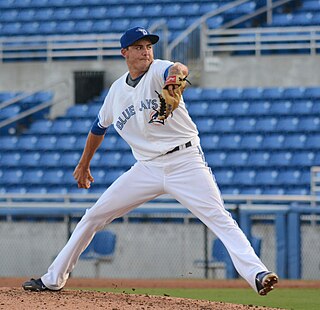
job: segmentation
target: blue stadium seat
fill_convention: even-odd
[[[77,164],[78,163],[81,156],[81,153],[79,152],[65,152],[67,153],[62,153],[59,160],[59,166],[62,167],[70,167],[75,168]]]
[[[265,133],[274,132],[277,124],[277,119],[274,117],[263,117],[256,120],[255,129],[255,131],[262,133]]]
[[[108,152],[106,153],[101,155],[100,162],[99,160],[99,165],[105,167],[117,167],[121,164],[120,163],[122,156],[123,155],[119,152]]]
[[[0,136],[0,150],[2,151],[6,150],[5,151],[11,150],[15,151],[17,150],[17,146],[18,138],[15,136]]]
[[[191,87],[187,87],[184,92],[183,95],[184,99],[188,102],[189,101],[204,101],[200,98],[202,98],[202,94],[203,90],[202,88]]]
[[[106,184],[106,174],[109,173],[109,170],[107,171],[100,170],[102,169],[100,168],[96,169],[91,169],[91,173],[95,181],[94,180],[94,185],[97,186],[97,185],[106,186],[110,184]]]
[[[82,21],[77,21],[75,24],[76,33],[83,34],[90,34],[94,31],[92,31],[93,26],[93,22],[89,20],[84,20]]]
[[[108,11],[107,7],[103,6],[99,6],[95,7],[96,6],[91,6],[90,8],[89,6],[88,17],[89,19],[94,20],[103,19],[108,18],[108,14],[107,16]]]
[[[215,10],[219,7],[218,3],[214,2],[216,1],[213,1],[209,2],[200,2],[199,14],[200,13],[202,15]]]
[[[258,134],[249,134],[251,135],[246,135],[241,138],[239,146],[242,149],[251,150],[255,150],[260,149],[262,142],[263,138],[262,135]]]
[[[89,105],[83,104],[77,104],[67,109],[66,116],[70,118],[86,118],[88,113],[89,107]]]
[[[286,115],[290,113],[291,105],[291,101],[287,100],[279,100],[275,101],[270,104],[269,113],[274,115],[277,116],[282,115]]]
[[[271,153],[258,151],[259,152],[253,152],[249,153],[248,157],[247,162],[248,167],[258,167],[256,168],[263,167],[267,167],[268,165],[269,160],[270,156],[270,154]]]
[[[47,8],[39,8],[35,10],[34,15],[34,20],[37,21],[50,21],[52,18],[54,11],[54,9],[53,8],[49,8],[45,7]]]
[[[255,185],[255,176],[256,174],[255,170],[251,169],[243,169],[245,170],[235,171],[233,179],[235,186],[240,186]]]
[[[292,156],[291,152],[286,152],[282,151],[284,152],[276,152],[271,154],[268,162],[268,166],[271,167],[275,167],[273,166],[280,167],[286,167],[290,164]]]
[[[93,119],[97,116],[100,110],[102,103],[98,103],[100,104],[91,104],[88,109],[88,113],[87,116]]]
[[[315,161],[315,154],[314,152],[306,151],[303,151],[299,152],[293,153],[290,163],[290,166],[295,167],[305,167],[309,166],[316,165],[320,164]]]
[[[62,21],[58,23],[57,22],[56,30],[57,34],[72,34],[76,32],[75,26],[75,22],[70,20],[66,21]]]
[[[304,92],[304,97],[306,98],[319,99],[320,97],[320,87],[306,87],[305,91]]]
[[[320,133],[316,133],[318,134],[311,134],[306,137],[306,142],[305,140],[304,148],[311,150],[315,150],[319,151],[320,147]]]
[[[299,184],[299,180],[301,176],[301,172],[298,170],[286,170],[284,171],[279,171],[277,178],[277,184],[281,184],[282,186],[293,185],[297,185]]]
[[[262,95],[262,88],[260,87],[254,87],[250,88],[243,88],[241,95],[241,98],[244,99],[251,99],[249,100],[257,99],[261,99]]]
[[[232,170],[228,169],[224,169],[220,170],[216,170],[214,171],[214,175],[219,185],[220,184],[222,186],[227,185],[231,185],[233,184],[232,181],[234,173]]]
[[[124,17],[125,15],[128,18],[133,18],[142,17],[143,15],[143,5],[131,5],[133,6],[129,6],[125,7]]]
[[[2,30],[1,31],[3,35],[8,36],[21,35],[21,23],[17,22],[10,22],[3,24]]]
[[[204,119],[196,119],[195,122],[200,133],[201,134],[207,133],[211,133],[213,132],[212,128],[213,130],[214,121],[212,119],[208,119],[206,118]]]
[[[276,87],[267,87],[262,90],[262,99],[282,99],[283,89],[284,88]]]
[[[20,162],[21,154],[18,152],[11,152],[9,153],[0,153],[0,167],[4,168],[9,167],[18,167]]]
[[[72,151],[76,149],[76,147],[82,148],[83,146],[84,148],[84,144],[82,145],[78,145],[77,137],[74,135],[63,135],[58,137],[57,138],[57,143],[56,141],[57,150],[66,151]]]
[[[296,100],[292,102],[291,106],[290,113],[296,116],[306,115],[307,114],[312,114],[313,104],[314,103],[310,100]]]
[[[2,170],[2,175],[0,178],[0,184],[11,185],[16,185],[20,186],[23,173],[21,169],[4,169],[6,170]]]
[[[51,129],[51,133],[56,134],[68,134],[74,132],[73,127],[73,121],[69,119],[56,119],[53,123]]]
[[[53,170],[45,170],[43,176],[42,180],[43,184],[52,185],[59,185],[63,184],[64,171],[60,169],[59,170],[55,169]]]
[[[17,18],[16,16],[17,21],[34,21],[35,11],[37,10],[31,9],[22,9],[24,10],[19,10],[18,13]]]
[[[208,102],[208,116],[225,116],[227,112],[229,105],[227,101],[215,101],[213,102]]]
[[[267,185],[275,185],[278,174],[279,173],[275,170],[258,170],[255,175],[254,182],[255,185],[262,185],[260,186]]]
[[[224,100],[237,100],[242,97],[242,93],[243,89],[241,88],[224,88],[226,89],[222,89],[221,94],[221,98]]]
[[[248,153],[246,152],[231,152],[226,154],[225,163],[227,167],[237,167],[246,166],[247,161],[248,157]]]
[[[126,141],[120,137],[117,140],[115,149],[118,150],[125,151],[129,151],[130,149],[130,148]]]
[[[126,18],[124,19],[116,19],[112,20],[110,27],[110,30],[113,32],[123,32],[127,29],[129,28],[130,24],[130,20]]]
[[[62,181],[63,184],[69,186],[77,186],[77,183],[75,179],[74,178],[73,173],[73,169],[68,169],[64,171]]]
[[[236,119],[233,129],[236,132],[246,133],[250,133],[250,132],[254,133],[255,131],[256,120],[254,118],[250,117],[241,117],[243,118]]]
[[[125,6],[123,5],[119,5],[115,6],[110,6],[110,8],[108,8],[108,16],[111,18],[116,19],[120,17],[123,18],[125,10]]]
[[[39,33],[44,34],[42,35],[46,35],[55,34],[56,33],[57,23],[57,22],[49,20],[50,21],[44,21],[39,23]]]
[[[162,14],[165,13],[164,15],[169,16],[181,16],[180,12],[181,10],[181,5],[177,3],[163,3],[162,6]]]
[[[288,149],[304,149],[306,141],[306,136],[302,134],[294,134],[286,136],[285,137],[283,144],[283,148]]]
[[[144,5],[142,16],[149,17],[155,17],[162,16],[162,5],[160,3],[156,3],[152,5]]]
[[[283,147],[284,139],[285,141],[284,135],[280,134],[273,134],[265,136],[264,136],[261,144],[261,148],[271,150],[277,149],[281,149]]]
[[[88,17],[89,10],[88,7],[82,7],[84,6],[80,7],[75,7],[71,9],[70,15],[70,19],[74,20],[81,19],[79,20],[85,19],[89,18]]]
[[[172,30],[184,30],[186,27],[186,18],[179,16],[181,17],[176,17],[168,18],[166,23],[169,29]]]
[[[296,131],[298,127],[299,119],[296,117],[282,117],[280,118],[279,118],[277,123],[275,127],[275,131],[286,132],[294,132]]]
[[[2,120],[10,118],[15,116],[20,113],[20,108],[21,107],[13,105],[15,106],[8,106],[4,108],[0,109],[0,120]]]
[[[234,116],[232,115],[238,116],[247,115],[248,113],[248,109],[250,105],[248,102],[244,101],[239,101],[241,102],[234,101],[229,104],[227,109],[226,110],[227,115]]]
[[[200,137],[201,141],[201,143],[202,147],[208,151],[211,150],[216,150],[219,140],[219,136],[217,135],[205,135]]]
[[[31,170],[25,170],[23,173],[22,180],[21,178],[21,183],[26,186],[39,185],[43,185],[42,179],[43,177],[43,170],[41,169],[33,169]]]
[[[37,22],[22,22],[21,29],[21,35],[38,35],[39,33],[39,23]]]
[[[19,11],[15,9],[11,9],[7,10],[3,10],[0,15],[0,22],[8,22],[17,21],[17,16],[18,18]]]
[[[224,152],[206,152],[205,157],[206,161],[210,167],[214,170],[216,166],[217,167],[225,167],[225,163],[226,153]]]
[[[39,160],[39,166],[44,168],[51,167],[59,167],[59,161],[61,156],[59,152],[45,152],[47,153],[42,153]]]
[[[38,140],[37,136],[33,135],[28,136],[28,135],[24,136],[19,137],[17,144],[17,149],[22,150],[34,150],[35,148],[36,143],[37,145]]]
[[[308,133],[313,132],[320,132],[320,118],[317,116],[312,117],[312,116],[305,117],[301,118],[300,118],[299,122],[297,126],[297,130],[300,131]]]
[[[37,134],[41,135],[42,134],[51,134],[52,132],[52,128],[53,122],[50,120],[37,120],[31,124],[29,131],[29,133]]]
[[[23,152],[21,155],[20,161],[19,164],[23,167],[39,167],[40,153],[38,152]]]
[[[194,103],[189,106],[188,109],[189,114],[193,117],[203,116],[207,116],[208,114],[208,106],[209,106],[207,102],[201,102],[197,103]]]
[[[201,97],[197,99],[200,100],[219,100],[223,99],[221,97],[222,89],[220,88],[203,88],[201,92]]]
[[[305,89],[304,87],[288,87],[283,90],[283,96],[284,98],[293,99],[298,99],[303,98]]]
[[[240,147],[241,141],[241,136],[236,134],[229,134],[225,135],[222,135],[219,139],[219,136],[217,142],[217,147],[218,149],[227,150],[232,150],[237,149]]]
[[[234,125],[235,123],[235,119],[230,117],[226,118],[221,118],[214,120],[213,124],[212,125],[211,130],[216,133],[229,133],[233,132]],[[210,123],[210,118],[209,121]],[[201,129],[200,130],[201,132]]]
[[[269,115],[270,103],[269,101],[253,101],[251,102],[250,103],[247,112],[247,114],[251,116],[256,115]]]
[[[70,20],[71,9],[67,7],[62,7],[64,8],[56,8],[53,12],[52,16],[51,17],[52,20],[57,21],[66,20]]]
[[[181,6],[180,11],[181,16],[189,17],[193,15],[197,15],[197,17],[200,13],[199,14],[200,8],[200,4],[198,3],[185,3],[185,4]]]
[[[52,150],[56,150],[57,143],[57,139],[55,136],[51,135],[47,136],[40,136],[35,146],[36,151],[37,150],[46,151]]]

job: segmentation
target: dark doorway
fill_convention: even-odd
[[[75,92],[75,103],[87,103],[95,97],[100,95],[104,88],[104,71],[80,71],[74,72]]]

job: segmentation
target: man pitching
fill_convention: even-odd
[[[38,279],[31,279],[22,285],[25,290],[38,291],[56,291],[63,288],[80,255],[90,243],[96,232],[115,219],[121,217],[134,208],[163,194],[170,194],[204,223],[225,245],[239,274],[246,280],[253,289],[261,295],[266,295],[278,281],[278,275],[268,270],[255,253],[247,238],[226,210],[214,177],[204,158],[197,129],[186,109],[182,94],[187,82],[188,69],[185,65],[164,60],[154,60],[153,46],[160,38],[139,26],[126,31],[120,39],[122,55],[125,59],[129,71],[113,83],[88,136],[82,156],[73,173],[79,188],[89,188],[94,179],[90,172],[90,161],[103,140],[108,126],[113,125],[122,138],[129,144],[137,161],[127,172],[122,175],[106,190],[92,207],[88,209],[78,224],[69,240],[43,276]]]

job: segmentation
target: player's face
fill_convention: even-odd
[[[131,75],[133,78],[137,77],[147,71],[150,65],[154,59],[153,53],[153,49],[152,45],[150,41],[146,39],[141,39],[130,46],[126,49],[122,49],[122,54],[126,59],[127,64]]]

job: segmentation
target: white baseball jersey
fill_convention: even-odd
[[[114,82],[109,91],[99,112],[99,124],[105,128],[113,124],[116,130],[120,135],[131,147],[134,157],[138,160],[150,160],[164,154],[179,145],[182,145],[192,140],[194,144],[198,144],[199,140],[196,126],[191,119],[186,109],[185,104],[182,98],[178,108],[173,113],[173,117],[169,117],[163,126],[157,119],[157,110],[159,106],[159,100],[156,91],[160,93],[164,84],[164,74],[167,68],[174,63],[163,60],[154,60],[149,69],[144,75],[136,87],[129,86],[126,82],[127,72]]]

